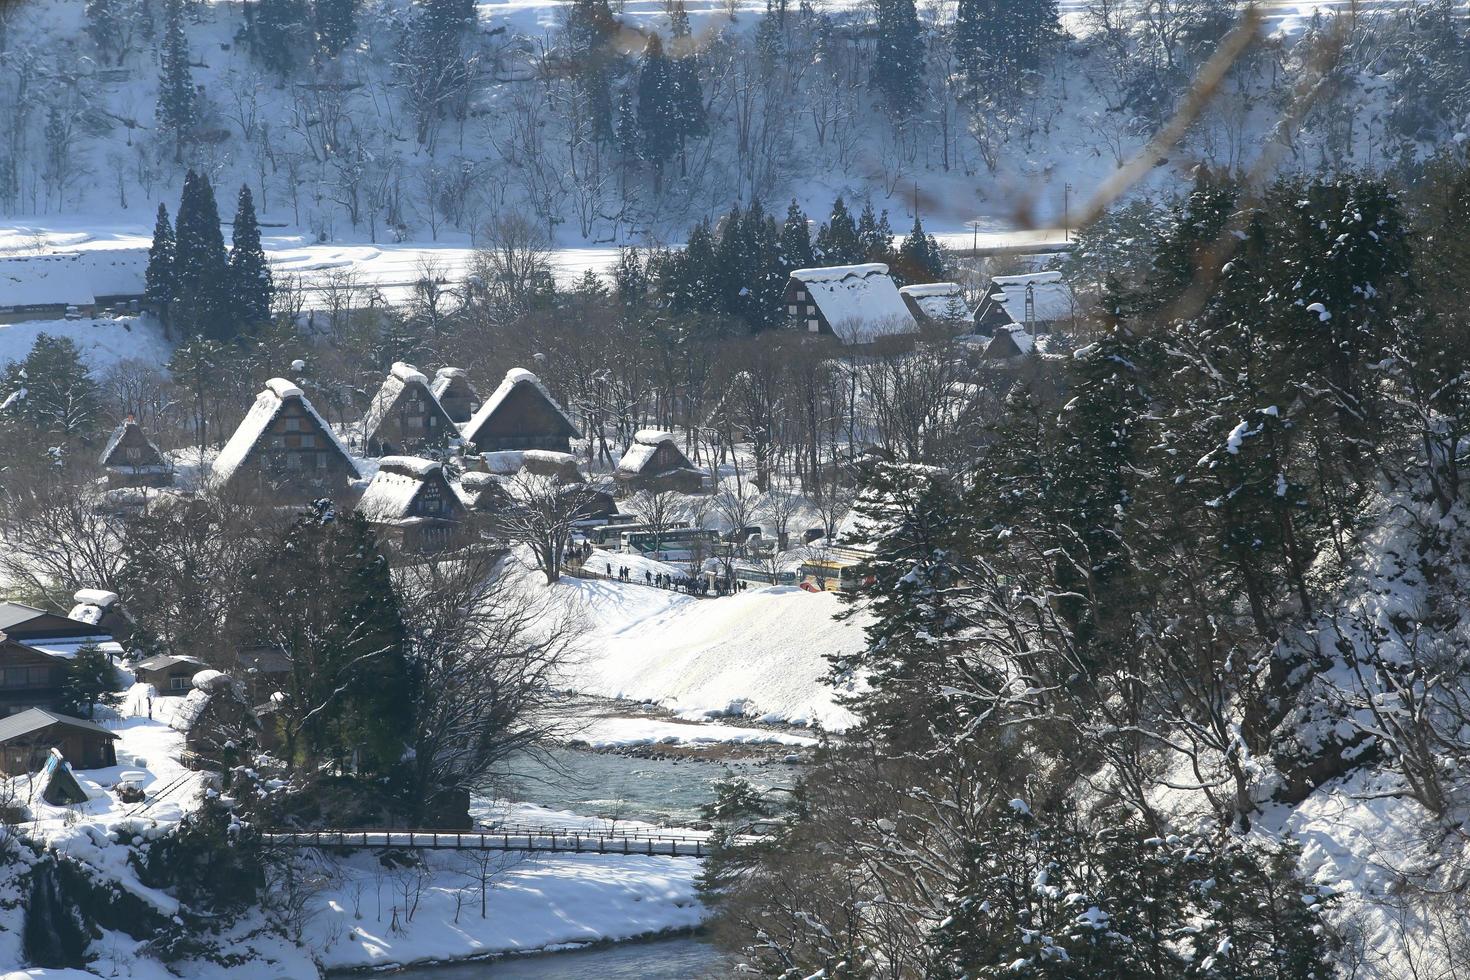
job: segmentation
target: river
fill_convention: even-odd
[[[651,759],[562,748],[550,754],[554,769],[540,774],[524,766],[515,766],[523,775],[506,783],[503,793],[513,799],[577,814],[685,826],[700,820],[700,807],[713,800],[717,781],[739,775],[762,787],[790,787],[797,776],[794,765],[757,760]],[[390,976],[410,980],[531,980],[594,977],[604,980],[702,980],[732,976],[730,959],[699,937],[680,936],[527,956],[513,956],[473,962],[408,968]]]

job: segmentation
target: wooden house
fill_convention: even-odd
[[[464,529],[467,509],[445,476],[441,464],[435,461],[410,457],[385,457],[358,505],[358,511],[384,532],[384,536],[405,551],[420,553],[440,551],[450,546]]]
[[[192,680],[195,675],[207,668],[206,664],[196,658],[185,656],[159,655],[139,662],[132,668],[138,682],[152,685],[157,694],[164,696],[186,696],[192,688]]]
[[[360,474],[343,445],[295,384],[276,377],[267,382],[267,386],[214,461],[210,477],[211,485],[218,490],[239,487],[270,494],[285,502],[298,502],[325,496],[340,496]]]
[[[469,381],[466,373],[463,369],[452,367],[442,367],[437,371],[430,388],[447,415],[456,423],[467,423],[479,408],[481,403],[478,394]]]
[[[509,371],[499,387],[462,428],[464,437],[480,453],[516,450],[544,450],[569,453],[571,439],[580,437],[579,430],[532,372],[517,368]]]
[[[362,421],[362,445],[367,456],[411,454],[445,446],[449,440],[459,438],[458,426],[441,406],[426,377],[411,365],[396,361],[373,399]]]
[[[171,485],[173,480],[173,467],[152,442],[145,435],[133,417],[129,417],[115,429],[103,450],[99,460],[106,470],[108,489],[136,487],[163,487]]]
[[[670,490],[685,493],[698,493],[702,488],[702,475],[678,446],[673,433],[657,430],[642,430],[635,433],[633,440],[617,465],[614,478],[626,495],[645,490],[656,492]]]
[[[973,316],[974,333],[989,336],[1003,328],[1020,327],[1030,334],[1074,331],[1078,320],[1076,300],[1069,285],[1063,281],[1060,271],[994,277]]]
[[[904,286],[899,289],[900,294],[918,322],[958,328],[967,327],[972,323],[972,313],[965,299],[962,285],[951,282],[939,282]]]
[[[30,320],[92,317],[109,310],[137,312],[144,295],[148,250],[144,248],[90,250],[80,252],[0,257],[0,324]]]
[[[66,761],[78,769],[96,769],[117,765],[114,743],[119,739],[116,734],[92,722],[36,707],[0,719],[0,771],[9,776],[21,775],[42,769],[52,748],[58,749]]]
[[[0,633],[0,717],[10,716],[37,707],[50,707],[60,700],[66,675],[67,659],[34,648]]]
[[[791,272],[784,297],[788,324],[807,333],[833,336],[843,344],[866,344],[883,337],[913,333],[917,328],[916,320],[883,263],[800,269]]]

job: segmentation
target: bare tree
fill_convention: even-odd
[[[585,484],[568,484],[555,477],[531,473],[524,469],[508,482],[507,487],[514,502],[497,520],[497,532],[511,540],[526,544],[531,550],[536,567],[544,574],[548,585],[559,581],[570,546],[573,528],[591,501],[593,489]]]

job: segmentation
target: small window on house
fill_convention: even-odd
[[[303,433],[300,438],[300,446],[304,448],[314,448],[316,444],[316,438],[314,434],[308,433]]]
[[[793,316],[797,315],[799,309],[797,305],[793,304],[788,306],[788,313]]]
[[[283,419],[283,431],[290,432],[297,432],[301,431],[301,419],[298,417],[287,417]]]
[[[50,668],[46,667],[32,667],[28,669],[28,686],[35,687],[42,687],[50,685],[52,681],[52,673]]]
[[[301,455],[293,453],[285,456],[286,469],[300,469],[302,461]]]
[[[796,295],[797,301],[803,301],[807,298],[806,294],[804,290],[798,289]]]
[[[189,678],[186,676],[171,676],[169,679],[169,687],[171,690],[178,691],[187,689],[189,685]]]
[[[815,319],[808,319],[807,324],[809,332],[819,332],[819,322]]]
[[[125,450],[125,458],[131,462],[136,462],[142,459],[142,451],[140,447],[127,447]]]
[[[325,453],[318,453],[316,456],[316,465],[319,470],[325,470],[328,465],[328,455]]]
[[[429,428],[436,428],[439,423],[438,417],[431,415],[428,420],[428,424]]]

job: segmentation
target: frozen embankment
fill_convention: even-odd
[[[588,624],[577,661],[569,670],[569,685],[583,694],[652,702],[685,718],[741,716],[761,721],[811,725],[839,731],[851,726],[853,715],[838,703],[839,691],[823,683],[830,655],[854,653],[864,647],[869,616],[860,612],[840,621],[833,617],[845,608],[836,596],[788,587],[762,588],[723,598],[706,599],[630,584],[568,578],[552,588],[556,601],[579,606]]]

